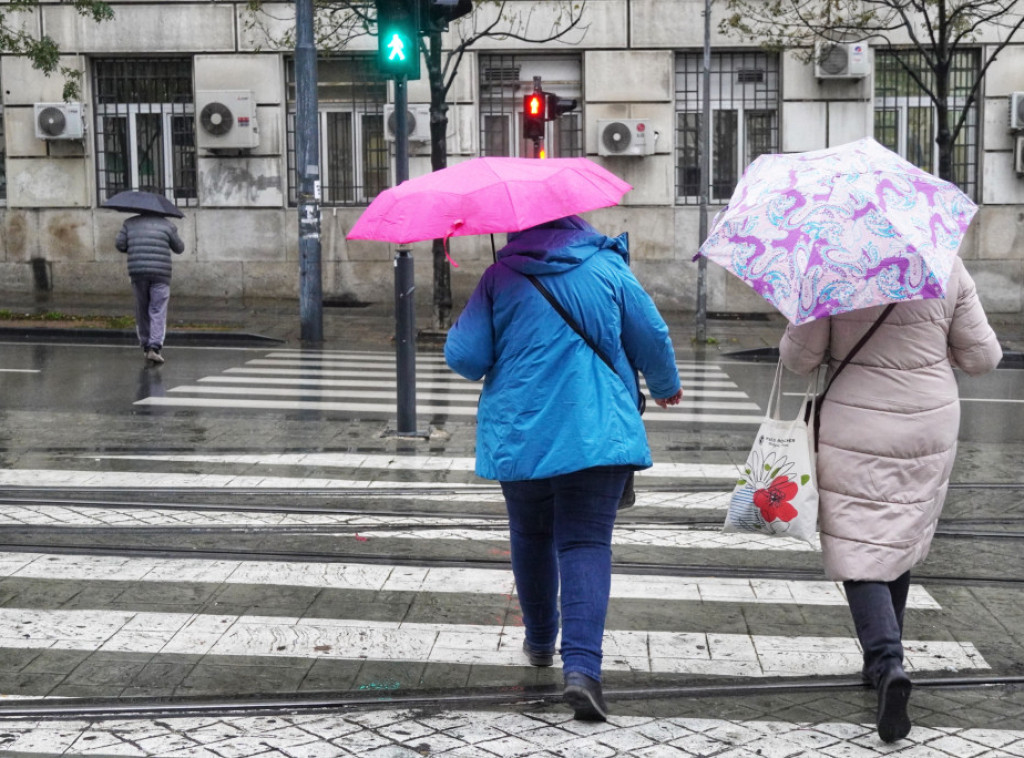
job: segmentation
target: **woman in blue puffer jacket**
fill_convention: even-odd
[[[636,370],[642,371],[655,401],[663,407],[680,403],[682,392],[667,326],[652,301],[629,269],[625,239],[605,236],[575,215],[512,234],[484,275],[447,338],[445,354],[449,367],[470,380],[485,378],[477,415],[476,471],[479,476],[500,481],[509,514],[512,562],[525,628],[524,652],[533,666],[551,666],[559,629],[559,585],[561,581],[561,648],[566,698],[580,720],[605,720],[607,713],[600,686],[603,633],[611,580],[611,535],[620,498],[630,472],[652,466],[651,455],[638,405],[639,388]],[[526,276],[534,274],[615,366],[614,372],[555,310]]]

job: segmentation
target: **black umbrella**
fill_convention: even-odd
[[[124,191],[114,195],[101,205],[104,207],[115,210],[134,213],[146,213],[183,218],[184,214],[169,200],[165,196],[149,192],[137,191]]]

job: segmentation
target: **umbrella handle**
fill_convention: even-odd
[[[453,268],[458,268],[459,264],[449,255],[449,246],[448,241],[457,229],[462,226],[464,222],[460,219],[453,222],[443,239],[443,247],[446,258]]]

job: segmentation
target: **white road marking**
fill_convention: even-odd
[[[118,610],[50,610],[16,609],[0,607],[0,646],[8,648],[200,655],[288,657],[324,659],[408,661],[468,665],[524,666],[522,626],[413,623],[357,619],[302,618],[141,612]],[[843,676],[858,673],[864,659],[855,638],[637,631],[610,629],[604,635],[602,669],[608,671],[759,677]],[[972,642],[905,640],[905,666],[909,672],[990,668]]]
[[[265,524],[261,515],[231,511],[199,511],[121,508],[79,508],[50,505],[0,505],[0,514],[7,522],[62,527],[108,525],[128,525],[139,528],[166,526],[203,526],[238,527]],[[331,536],[339,539],[350,538],[362,541],[383,539],[424,541],[431,540],[508,543],[509,537],[507,525],[499,520],[422,517],[368,516],[341,514],[323,514],[319,522],[306,519],[305,524],[326,524],[336,527]],[[692,530],[669,525],[623,522],[613,531],[612,545],[719,550],[796,551],[805,552],[819,549],[804,541],[744,533],[724,533],[716,529]]]
[[[233,398],[150,397],[137,401],[134,405],[168,407],[191,407],[258,410],[287,410],[354,412],[378,412],[395,414],[395,403],[355,403],[316,401],[267,401]],[[693,422],[717,424],[761,424],[763,416],[676,412],[670,410],[646,415],[645,420],[649,422]],[[475,417],[476,407],[417,405],[416,411],[422,415],[459,416]],[[660,411],[655,406],[651,410]],[[365,371],[359,375],[366,376]]]
[[[5,373],[40,373],[42,370],[17,369],[8,369],[0,368],[0,372]]]
[[[376,564],[143,558],[112,556],[85,556],[0,552],[0,577],[129,582],[194,582],[308,587],[379,592],[392,591],[515,595],[512,570],[447,567],[396,566]],[[846,606],[842,582],[759,579],[698,578],[613,573],[610,597],[677,601]],[[914,609],[941,610],[940,606],[922,585],[911,585],[907,606]]]
[[[275,377],[260,377],[215,375],[200,378],[196,381],[203,383],[246,385],[265,385],[369,388],[391,387],[393,396],[397,382],[391,381],[370,380]],[[704,389],[706,385],[702,383],[698,389],[684,388],[685,397],[733,398],[749,400],[747,393],[740,390],[716,389]],[[450,389],[465,385],[467,390],[479,384],[466,381],[462,383],[450,381],[421,381],[417,380],[416,385],[417,391],[424,390]],[[474,400],[479,396],[479,386],[476,386]],[[732,382],[718,384],[735,387]]]
[[[244,394],[280,397],[313,398],[337,398],[383,400],[396,398],[395,390],[381,391],[329,389],[308,389],[249,386],[244,389]],[[674,409],[751,410],[760,410],[760,406],[755,403],[735,401],[730,402],[716,401],[689,400],[685,398]],[[446,401],[470,403],[474,405],[470,409],[475,416],[475,405],[479,398],[479,391],[462,393],[456,392],[421,392],[417,391],[417,401],[427,401],[442,402]],[[237,395],[240,391],[234,387],[183,385],[172,388],[170,392],[218,395]]]
[[[84,455],[79,457],[97,460],[136,460],[199,463],[306,466],[318,468],[357,468],[424,471],[474,471],[475,457],[420,456],[338,452],[334,453],[279,453],[128,455]],[[737,477],[739,469],[731,464],[696,464],[669,462],[656,462],[649,468],[636,472],[637,477],[720,478],[731,480]]]

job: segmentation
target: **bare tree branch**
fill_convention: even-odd
[[[859,0],[724,0],[728,14],[719,27],[723,33],[761,43],[773,49],[802,49],[804,54],[797,56],[808,62],[813,55],[813,41],[823,39],[833,41],[864,40],[896,52],[895,59],[909,78],[934,105],[939,126],[936,137],[939,153],[939,176],[952,180],[952,150],[979,99],[983,79],[998,55],[1024,27],[1024,0]],[[956,96],[955,106],[950,104],[952,65],[959,54],[994,31],[998,34],[997,42],[977,46],[981,53],[980,64],[971,81]],[[906,54],[910,50],[928,73],[923,75]]]

